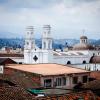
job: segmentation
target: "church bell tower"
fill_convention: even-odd
[[[44,25],[43,28],[42,41],[42,49],[45,50],[52,50],[52,42],[51,33],[51,29],[50,25]]]
[[[24,48],[24,63],[27,64],[33,64],[46,63],[50,63],[54,60],[51,59],[53,59],[52,44],[51,32],[51,28],[50,25],[44,25],[43,30],[44,30],[42,36],[42,49],[38,48],[35,43],[34,35],[34,31],[33,26],[30,26],[26,28],[25,45]]]
[[[34,30],[33,26],[29,26],[26,28],[25,41],[25,47],[24,48],[29,50],[33,49],[35,45],[35,41],[33,37],[34,35]]]
[[[24,63],[28,63],[27,64],[31,63],[31,53],[34,48],[35,48],[35,43],[34,34],[34,30],[33,26],[28,26],[25,31],[25,39],[24,52]]]

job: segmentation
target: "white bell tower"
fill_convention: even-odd
[[[35,47],[35,43],[34,34],[34,30],[33,26],[28,26],[25,31],[26,31],[25,34],[25,39],[24,52],[24,63],[25,63],[29,64],[31,61],[31,52]]]
[[[29,50],[33,49],[35,45],[35,41],[33,37],[34,35],[34,30],[33,26],[29,26],[26,28],[25,41],[25,45],[24,49],[28,49]]]
[[[45,50],[52,50],[52,42],[51,33],[51,29],[50,25],[44,25],[43,28],[44,31],[42,35],[42,49]]]
[[[34,31],[33,26],[31,26],[27,27],[26,32],[25,40],[24,53],[24,63],[27,64],[31,64],[46,63],[52,63],[53,59],[52,44],[52,40],[50,32],[51,33],[50,31],[51,29],[50,25],[44,25],[43,30],[44,28],[44,31],[42,35],[42,49],[38,48],[35,44],[35,40],[33,35],[34,35],[33,29]]]

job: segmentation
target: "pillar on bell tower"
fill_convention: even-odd
[[[28,26],[26,29],[25,40],[25,44],[24,49],[26,49],[30,50],[34,48],[35,44],[34,34],[34,30],[33,26]]]
[[[42,41],[42,49],[47,50],[51,50],[52,48],[52,40],[51,33],[51,29],[50,25],[44,25],[43,28]]]

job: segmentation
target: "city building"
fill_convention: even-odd
[[[66,65],[67,64],[81,64],[83,65],[91,63],[98,63],[96,62],[100,63],[100,50],[96,49],[95,47],[88,43],[88,38],[85,36],[81,36],[80,39],[80,43],[77,44],[73,46],[72,50],[64,51],[54,51],[52,48],[52,42],[53,40],[51,36],[51,29],[50,25],[45,25],[43,26],[42,41],[42,48],[37,47],[35,43],[34,32],[34,28],[31,26],[27,27],[26,32],[25,40],[24,53],[24,63],[27,64],[31,64],[48,63],[54,63]],[[96,70],[98,69],[97,67]],[[85,69],[85,66],[84,67]]]
[[[33,88],[35,86],[46,88],[64,88],[71,89],[76,85],[79,83],[87,83],[90,75],[90,72],[82,69],[71,67],[73,66],[66,66],[58,64],[15,64],[11,65],[6,65],[5,68],[5,78],[7,74],[7,78],[10,74],[11,81],[14,81],[15,83],[16,79],[19,84],[23,84],[23,87],[26,88]]]
[[[38,48],[35,43],[34,34],[34,28],[31,26],[29,26],[26,30],[26,32],[25,45],[24,50],[24,63],[28,64],[32,64],[45,63],[53,63],[53,59],[52,56],[53,58],[52,46],[52,42],[51,33],[50,29],[51,29],[50,25],[46,25],[43,27],[44,31],[42,35],[42,49]]]

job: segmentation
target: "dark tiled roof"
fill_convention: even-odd
[[[0,58],[0,64],[4,62],[7,58]]]
[[[5,64],[12,64],[10,63],[15,64],[16,64],[16,62],[9,58],[0,58],[0,65]],[[8,62],[7,63],[7,61],[8,61]]]
[[[24,57],[24,55],[23,54],[19,54],[9,53],[0,53],[0,57]]]

